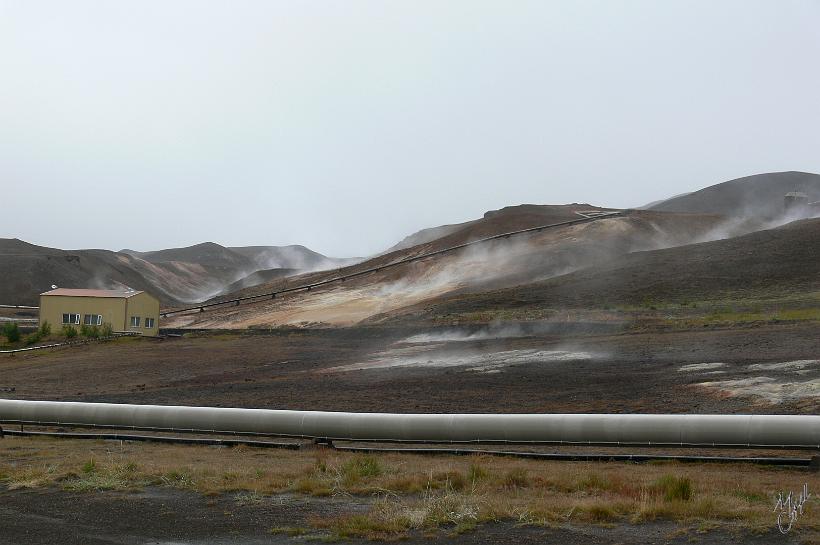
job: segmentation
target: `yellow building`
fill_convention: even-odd
[[[89,326],[110,324],[114,332],[137,332],[144,335],[157,336],[159,329],[159,300],[142,291],[80,289],[58,288],[41,294],[39,318],[41,326],[46,320],[56,330],[65,325],[71,325],[79,330],[84,325]]]

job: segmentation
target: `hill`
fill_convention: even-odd
[[[337,258],[329,257],[300,245],[289,245],[287,246],[259,246],[231,247],[228,249],[247,258],[257,270],[278,269],[290,269],[296,271],[308,272],[336,268],[354,263],[361,260],[357,258]]]
[[[574,203],[566,205],[543,205],[525,204],[503,208],[486,212],[482,218],[456,224],[450,224],[424,229],[409,235],[380,255],[386,255],[412,248],[424,248],[428,251],[434,251],[441,248],[511,231],[581,218],[576,212],[585,210],[600,211],[609,211],[613,210],[585,204]]]
[[[406,237],[383,253],[389,253],[418,245],[427,243],[446,236],[463,229],[479,220],[474,220],[468,222],[444,225],[420,230]]]
[[[452,296],[421,307],[408,308],[392,316],[393,320],[415,316],[424,320],[433,320],[437,317],[503,309],[584,308],[599,308],[622,305],[642,305],[649,301],[660,304],[723,299],[758,299],[809,296],[820,291],[820,219],[808,219],[730,239],[627,254],[607,262],[545,280],[483,293]]]
[[[798,191],[805,193],[811,202],[820,200],[820,174],[791,171],[759,174],[736,179],[707,187],[701,190],[671,198],[648,206],[650,210],[676,212],[718,214],[734,218],[756,219],[766,221],[784,215],[784,197],[787,192]]]
[[[229,269],[233,271],[251,268],[252,264],[252,259],[213,242],[206,242],[190,246],[144,252],[137,252],[130,250],[121,250],[124,252],[149,262],[156,263],[183,262],[224,269]]]
[[[227,328],[262,327],[287,324],[349,325],[378,314],[457,293],[479,292],[531,282],[604,262],[630,252],[685,244],[705,236],[724,220],[719,216],[633,211],[627,215],[502,239],[386,269],[306,292],[300,292],[281,298],[235,307],[216,307],[205,312],[169,318],[168,327],[223,327]],[[260,294],[357,272],[446,248],[469,241],[515,230],[581,218],[576,212],[595,209],[586,203],[557,206],[524,205],[493,211],[438,239],[385,254],[340,270],[279,279],[218,297],[214,301]]]
[[[0,239],[0,278],[4,279],[0,284],[0,301],[6,304],[39,305],[39,293],[49,290],[52,285],[86,288],[115,288],[128,286],[140,290],[145,290],[155,294],[164,302],[174,303],[183,300],[170,292],[170,286],[157,285],[147,280],[145,275],[139,272],[140,264],[135,264],[136,258],[104,250],[88,250],[68,251],[38,246],[15,239]],[[154,275],[170,277],[169,271],[157,270]],[[147,262],[143,268],[152,268]]]
[[[207,242],[185,247],[145,252],[126,250],[120,251],[153,263],[167,263],[176,262],[191,263],[223,271],[234,280],[245,277],[256,271],[272,269],[289,269],[295,271],[307,272],[334,268],[355,262],[357,258],[331,258],[300,245],[276,246],[225,247],[212,242]]]
[[[299,275],[302,271],[297,269],[279,268],[275,268],[256,271],[226,286],[222,291],[223,294],[229,294],[241,290],[283,278]]]

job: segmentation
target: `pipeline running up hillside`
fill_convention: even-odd
[[[230,434],[259,434],[318,439],[392,442],[598,444],[632,446],[692,446],[765,448],[784,447],[820,450],[820,415],[724,415],[552,414],[407,414],[331,412],[92,403],[0,400],[0,423],[11,423],[179,431],[215,432]]]
[[[581,216],[583,218],[507,232],[471,241],[450,247],[403,259],[382,265],[354,272],[342,273],[335,277],[328,279],[265,293],[230,299],[209,303],[205,303],[190,307],[171,310],[164,310],[159,314],[164,318],[171,315],[195,311],[203,311],[207,308],[231,304],[238,305],[243,302],[260,302],[265,299],[274,298],[278,295],[300,291],[309,291],[314,288],[338,282],[343,282],[348,279],[365,275],[375,272],[451,252],[468,247],[523,234],[539,232],[548,229],[593,222],[603,219],[625,215],[629,210],[597,213],[593,216]]]

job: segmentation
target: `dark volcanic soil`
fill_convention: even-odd
[[[113,343],[74,347],[53,352],[1,358],[0,395],[11,398],[251,407],[318,410],[421,412],[564,412],[817,413],[820,408],[817,396],[776,400],[745,395],[730,396],[720,390],[701,387],[699,383],[764,377],[778,383],[817,380],[817,365],[798,371],[778,368],[754,369],[752,365],[816,359],[820,353],[820,340],[815,323],[799,325],[773,325],[727,330],[711,329],[679,332],[583,335],[545,334],[531,337],[412,344],[397,342],[417,332],[372,328],[279,332],[259,334],[224,334],[163,340],[125,339]],[[685,365],[722,362],[719,369],[680,370]],[[353,365],[391,367],[340,371],[338,367]],[[550,356],[555,352],[571,354],[556,360]],[[574,353],[588,354],[588,358],[575,358]]]

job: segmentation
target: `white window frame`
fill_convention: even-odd
[[[144,328],[147,329],[154,329],[155,319],[150,317],[146,317],[144,323]],[[150,320],[150,324],[149,326],[149,322]]]
[[[131,320],[130,325],[131,328],[139,328],[140,326],[141,321],[141,317],[139,316],[131,316]]]
[[[62,325],[80,325],[80,313],[74,313],[68,312],[70,313],[62,313],[65,320],[65,316],[68,316],[68,321],[62,321]]]
[[[96,314],[88,314],[83,316],[83,324],[89,326],[97,325],[98,326],[102,324],[102,315]],[[86,317],[90,318],[86,323]]]

